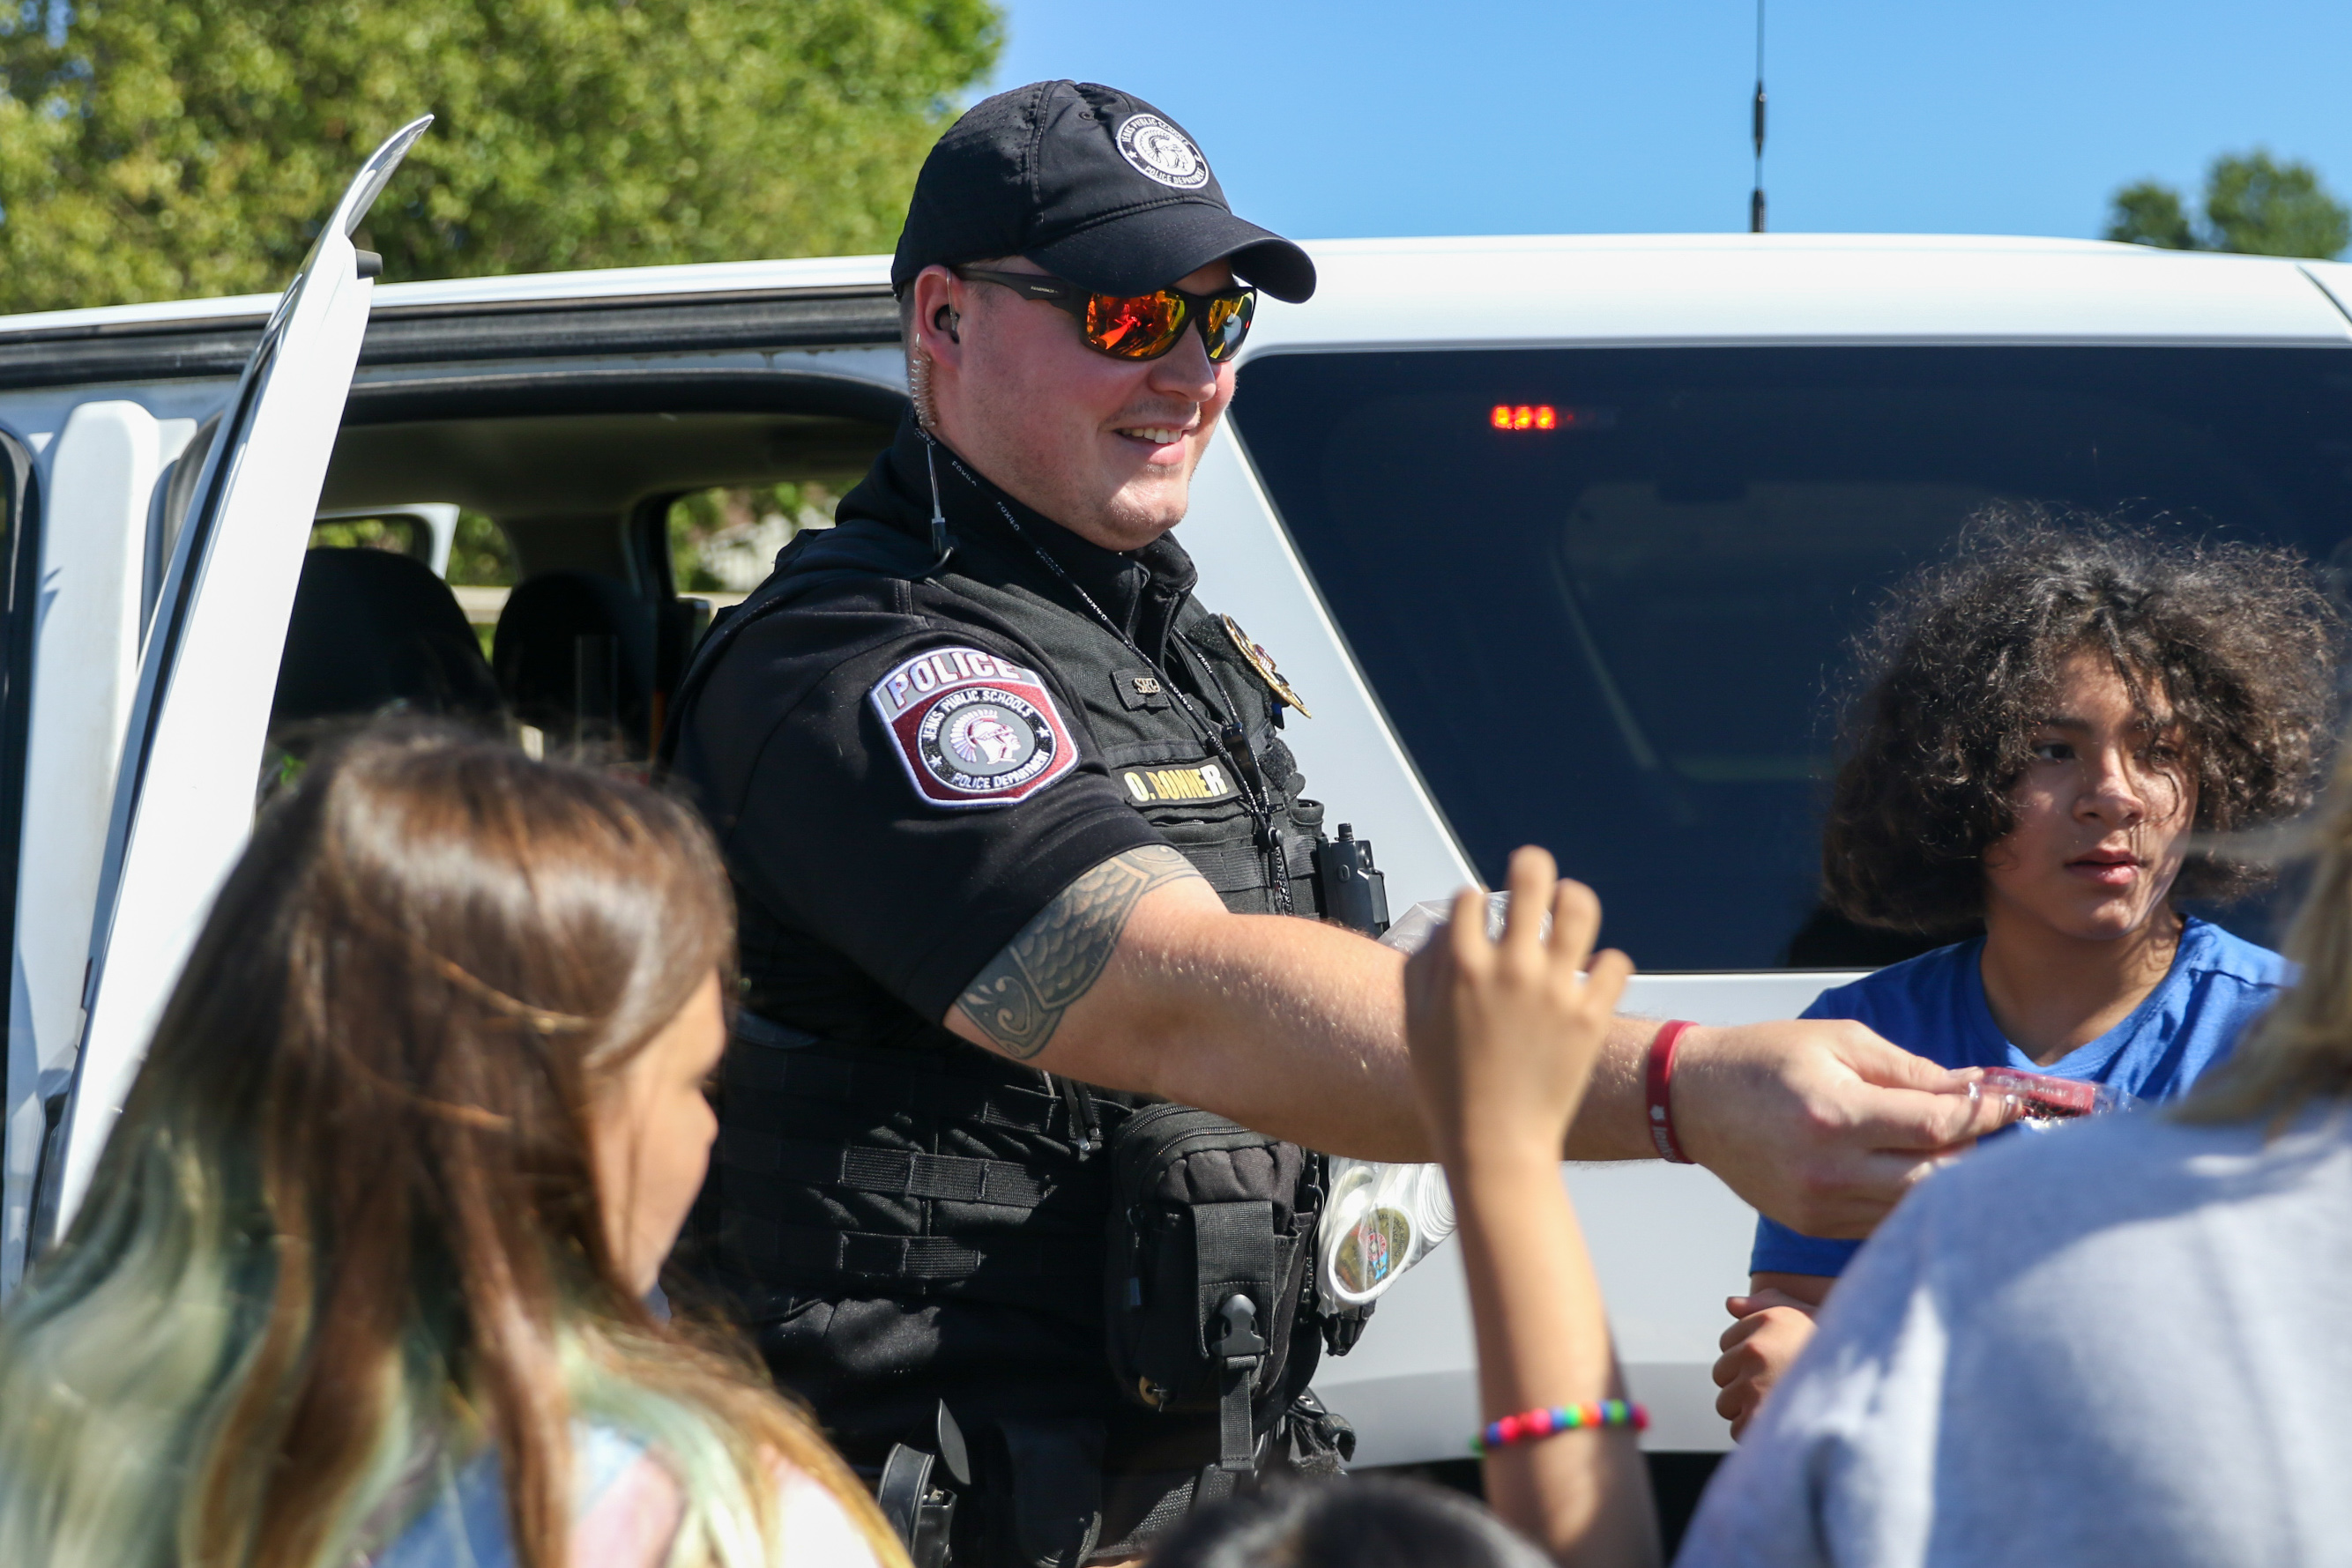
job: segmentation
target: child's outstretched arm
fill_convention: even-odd
[[[1406,972],[1408,1032],[1423,1114],[1453,1186],[1477,1337],[1483,1419],[1623,1396],[1600,1290],[1559,1169],[1563,1136],[1580,1104],[1631,965],[1621,952],[1591,956],[1601,908],[1589,888],[1558,880],[1551,856],[1532,847],[1516,852],[1509,867],[1510,915],[1499,944],[1486,937],[1484,897],[1467,891],[1456,899],[1452,924],[1413,958]],[[1632,1428],[1581,1429],[1489,1449],[1485,1460],[1486,1494],[1497,1514],[1543,1544],[1559,1563],[1608,1566],[1656,1563],[1660,1552],[1645,1467]],[[1546,913],[1554,920],[1549,938],[1539,932]]]
[[[1751,1293],[1728,1299],[1726,1306],[1737,1321],[1718,1342],[1724,1354],[1713,1366],[1713,1379],[1723,1391],[1716,1404],[1717,1412],[1729,1421],[1734,1440],[1740,1438],[1770,1391],[1812,1337],[1815,1314],[1836,1281],[1831,1276],[1766,1271],[1751,1274]]]

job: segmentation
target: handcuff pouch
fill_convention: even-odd
[[[1220,1425],[1218,1469],[1240,1474],[1257,1469],[1259,1441],[1287,1403],[1287,1385],[1312,1367],[1294,1367],[1294,1332],[1307,1291],[1312,1237],[1321,1197],[1316,1158],[1292,1144],[1245,1129],[1212,1113],[1160,1103],[1128,1115],[1110,1143],[1114,1194],[1105,1275],[1109,1365],[1123,1395],[1135,1404],[1168,1414],[1218,1414]],[[1311,1333],[1303,1354],[1315,1354]]]

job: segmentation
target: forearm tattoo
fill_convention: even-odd
[[[1051,902],[973,979],[959,999],[959,1009],[997,1050],[1020,1061],[1034,1058],[1050,1040],[1064,1013],[1091,989],[1108,966],[1132,911],[1146,894],[1168,883],[1199,874],[1178,851],[1165,845],[1150,845],[1123,852],[1087,872]]]

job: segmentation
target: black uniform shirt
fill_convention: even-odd
[[[1233,908],[1273,910],[1275,874],[1305,876],[1297,830],[1287,816],[1296,765],[1277,737],[1278,708],[1218,620],[1190,598],[1196,572],[1172,537],[1125,554],[1091,545],[973,477],[942,448],[938,471],[956,549],[948,570],[920,581],[877,574],[826,588],[745,629],[714,668],[684,729],[677,763],[718,829],[742,896],[747,1002],[755,1011],[844,1044],[905,1044],[930,1037],[965,984],[1065,887],[1100,862],[1143,844],[1170,843],[1187,852]],[[873,700],[877,686],[916,654],[972,649],[1033,672],[1052,701],[1046,719],[1076,754],[1012,804],[941,804],[919,793],[913,763]],[[921,440],[910,423],[839,509],[842,525],[890,528],[926,540],[930,501]],[[1285,843],[1271,859],[1253,841],[1242,780],[1164,687],[1172,680],[1210,727],[1238,720],[1248,732]],[[1149,656],[1146,664],[1087,609],[1075,583]],[[1058,580],[1028,541],[1051,552],[1071,581]]]

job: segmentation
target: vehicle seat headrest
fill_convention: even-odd
[[[516,718],[559,737],[570,737],[578,716],[578,640],[583,637],[613,638],[617,654],[614,715],[626,736],[642,737],[649,721],[655,656],[654,616],[650,606],[616,578],[583,570],[566,570],[536,574],[513,589],[499,617],[494,635],[491,663],[499,686]]]
[[[426,715],[495,719],[502,704],[478,638],[448,587],[420,559],[382,549],[319,548],[306,553],[294,601],[273,703],[272,726],[369,715],[396,706]]]

